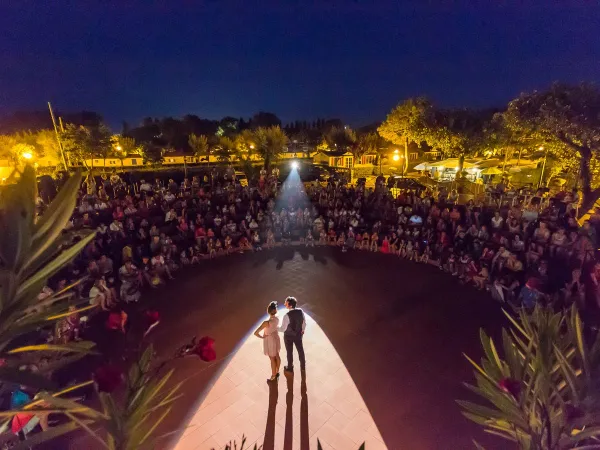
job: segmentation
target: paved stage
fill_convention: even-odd
[[[309,252],[290,248],[256,254],[234,255],[207,262],[178,277],[177,282],[152,293],[149,302],[161,312],[161,324],[150,335],[160,356],[167,356],[194,335],[215,337],[218,360],[208,365],[193,356],[174,361],[177,380],[187,379],[184,397],[162,426],[163,432],[177,428],[183,430],[164,447],[178,449],[221,449],[229,439],[241,440],[242,434],[267,449],[315,449],[318,437],[324,449],[351,450],[366,440],[367,450],[390,449],[471,449],[473,437],[490,449],[503,447],[462,416],[454,400],[470,396],[460,384],[473,378],[462,351],[479,358],[478,327],[496,331],[502,320],[500,310],[487,295],[458,284],[457,280],[432,266],[408,262],[389,255],[354,252],[342,253],[337,249],[319,249]],[[292,378],[283,376],[271,387],[265,382],[270,374],[269,360],[262,352],[262,342],[251,334],[264,317],[267,304],[274,299],[281,303],[287,295],[294,295],[310,317],[304,342],[308,361],[305,381],[298,371]]]

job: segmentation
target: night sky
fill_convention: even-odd
[[[247,117],[260,110],[276,112],[283,121],[321,117],[338,117],[355,126],[381,120],[396,103],[409,96],[426,95],[443,106],[501,106],[524,90],[543,88],[553,81],[600,81],[600,7],[597,1],[447,2],[440,1],[348,2],[306,1],[293,2],[251,1],[119,1],[101,8],[96,1],[11,1],[0,7],[0,115],[19,110],[43,109],[48,100],[61,110],[92,110],[101,113],[109,124],[117,128],[123,119],[135,124],[144,116],[179,116],[190,112],[211,120],[227,115]],[[472,2],[491,6],[471,6]]]

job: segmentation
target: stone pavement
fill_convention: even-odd
[[[387,448],[373,419],[344,364],[332,344],[317,323],[307,315],[307,326],[304,343],[307,359],[307,369],[304,377],[298,369],[292,376],[282,371],[279,381],[275,383],[265,382],[270,374],[269,359],[262,353],[262,341],[251,334],[243,342],[228,364],[224,368],[196,410],[191,414],[187,428],[175,446],[174,450],[200,450],[221,449],[230,440],[237,440],[239,445],[243,434],[247,439],[250,449],[254,444],[263,445],[264,450],[305,450],[317,448],[317,437],[325,450],[355,450],[365,441],[367,450],[378,450]],[[285,362],[285,348],[280,355]],[[280,318],[286,312],[281,309]]]

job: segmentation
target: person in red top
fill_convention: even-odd
[[[121,221],[123,220],[125,216],[123,211],[121,207],[119,206],[118,205],[113,213],[113,218],[117,220]]]

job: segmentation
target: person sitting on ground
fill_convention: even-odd
[[[151,259],[151,265],[154,271],[164,282],[166,277],[170,280],[173,280],[174,278],[171,273],[171,271],[169,267],[166,263],[164,256],[160,253],[156,253]]]
[[[378,234],[375,230],[371,236],[369,251],[370,250],[376,253],[378,250],[378,241],[379,239]]]

